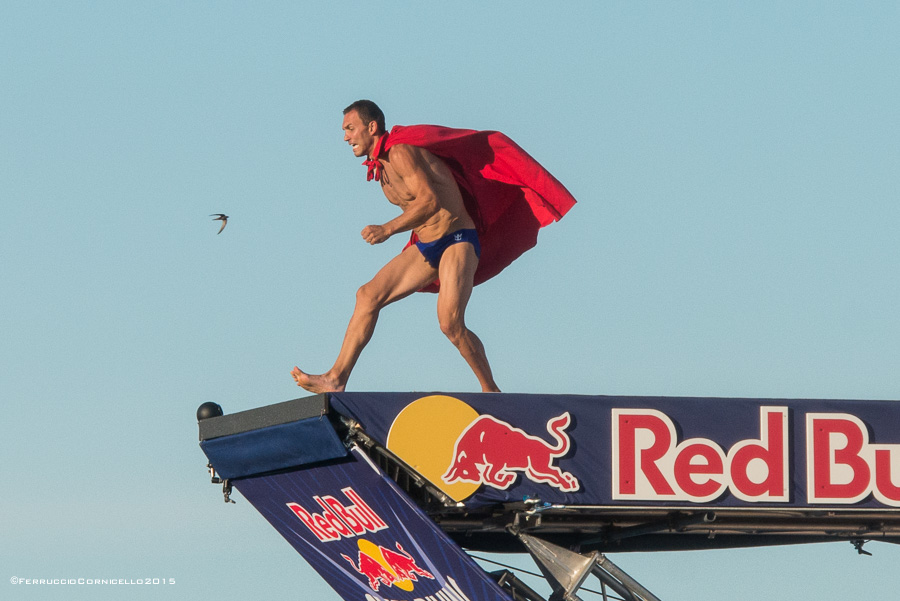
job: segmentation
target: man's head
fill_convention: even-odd
[[[344,109],[343,114],[346,115],[352,111],[356,111],[359,115],[364,125],[368,126],[373,120],[376,124],[377,130],[374,135],[382,135],[386,130],[384,113],[375,103],[369,100],[358,100]]]
[[[385,134],[385,120],[383,112],[374,102],[367,100],[359,100],[348,106],[343,112],[344,117],[342,127],[345,133],[344,138],[352,147],[355,156],[370,156],[374,150],[375,137]]]

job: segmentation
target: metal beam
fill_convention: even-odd
[[[659,601],[661,600],[618,567],[604,555],[595,551],[588,554],[580,554],[536,537],[518,532],[514,533],[524,545],[554,591],[550,601],[578,601],[576,594],[588,576],[593,574],[605,585],[610,587],[627,601]]]

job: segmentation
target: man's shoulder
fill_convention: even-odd
[[[399,149],[401,153],[402,152],[406,153],[413,152],[417,149],[421,149],[423,148],[415,144],[403,142],[402,143],[393,144],[389,147],[385,149],[389,152]]]
[[[427,158],[431,153],[426,149],[414,144],[404,143],[400,143],[391,146],[386,149],[388,161],[395,165],[407,165],[411,166],[423,158]]]

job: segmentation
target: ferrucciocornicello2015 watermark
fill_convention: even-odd
[[[9,579],[11,584],[16,585],[80,585],[84,586],[91,585],[174,585],[177,581],[173,578],[156,578],[152,577],[140,578],[30,578],[26,578],[14,576]]]

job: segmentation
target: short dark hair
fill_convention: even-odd
[[[386,132],[385,121],[385,117],[383,111],[372,101],[363,99],[354,102],[344,109],[343,114],[346,115],[352,111],[356,111],[360,117],[364,125],[368,126],[369,123],[374,120],[378,127],[378,134],[382,134]]]

